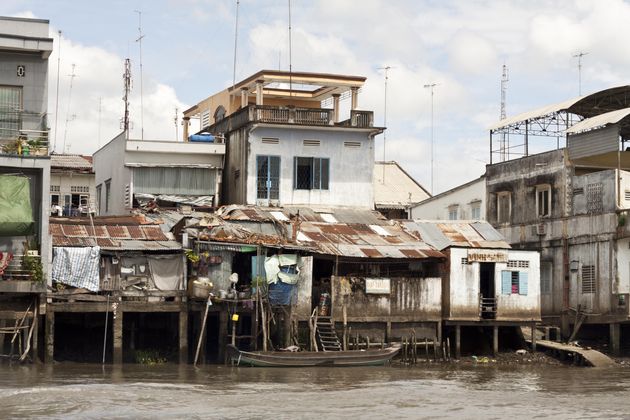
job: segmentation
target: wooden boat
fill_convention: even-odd
[[[400,345],[396,345],[382,349],[366,350],[315,352],[308,351],[298,352],[280,352],[276,351],[268,352],[251,352],[243,351],[230,344],[227,347],[228,356],[232,363],[238,366],[275,367],[308,367],[317,366],[340,367],[360,366],[383,365],[389,362],[400,350]]]

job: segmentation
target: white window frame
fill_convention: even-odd
[[[469,203],[470,209],[470,219],[473,220],[481,220],[481,200],[476,200]],[[477,212],[476,218],[475,216],[475,212]]]
[[[448,206],[447,211],[448,209],[448,219],[451,220],[460,220],[458,219],[459,215],[459,205],[457,204],[452,205]]]
[[[547,218],[551,216],[551,206],[552,202],[551,195],[552,194],[551,185],[545,184],[536,186],[536,211],[537,217],[542,218]],[[546,207],[545,209],[543,198],[546,191]]]

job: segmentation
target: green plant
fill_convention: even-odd
[[[618,226],[621,227],[625,226],[626,222],[626,215],[624,214],[620,214],[618,217]]]
[[[136,350],[134,356],[135,362],[139,364],[151,365],[162,364],[167,363],[167,358],[161,355],[159,351],[155,349],[148,349],[144,350]]]
[[[41,260],[38,256],[24,255],[22,262],[22,266],[24,270],[30,272],[32,281],[39,283],[43,283],[44,279],[43,272],[43,268]]]
[[[200,260],[200,255],[195,252],[195,251],[188,249],[184,251],[187,258],[191,263],[195,264],[199,262]]]

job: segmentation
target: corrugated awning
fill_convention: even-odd
[[[630,108],[626,108],[610,112],[592,117],[575,124],[567,130],[567,134],[575,134],[591,130],[600,127],[606,126],[606,125],[618,123],[630,115]]]
[[[578,97],[565,101],[545,106],[510,117],[501,120],[488,128],[491,131],[503,128],[526,121],[541,118],[548,115],[568,110],[572,106],[582,99],[584,97]]]

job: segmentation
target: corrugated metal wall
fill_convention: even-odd
[[[157,167],[142,167],[133,169],[134,191],[138,193],[159,194],[196,195],[212,195],[216,193],[215,189],[216,183],[216,169],[208,168]]]
[[[616,152],[619,147],[619,128],[617,124],[613,124],[607,127],[573,135],[569,135],[568,140],[568,149],[570,159],[576,159],[611,152]]]

